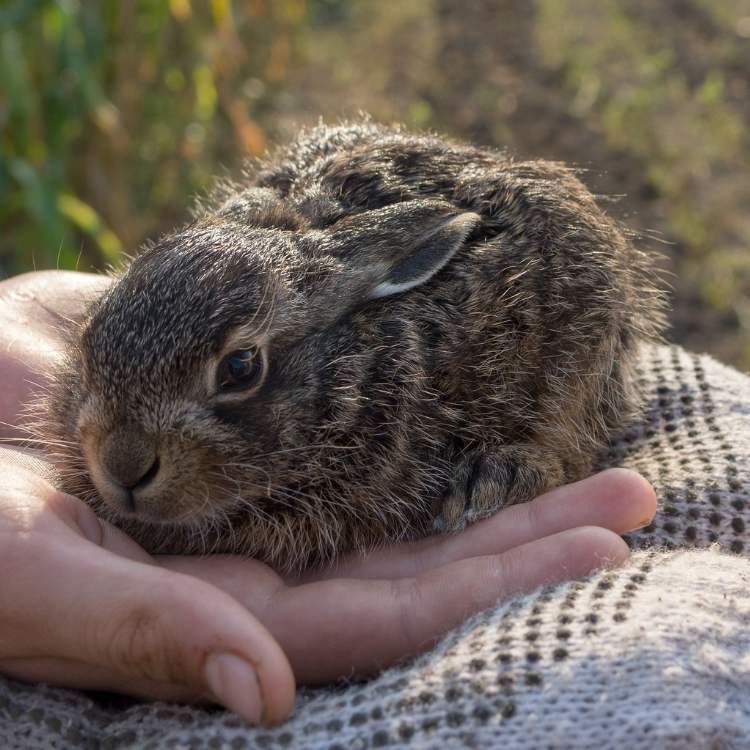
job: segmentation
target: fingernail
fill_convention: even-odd
[[[651,525],[653,521],[653,517],[650,518],[644,520],[638,523],[640,524],[634,526],[628,530],[628,533],[640,530],[646,528]]]
[[[261,722],[263,714],[263,705],[260,687],[256,672],[248,662],[237,656],[223,653],[209,655],[206,661],[204,674],[209,687],[218,701],[228,708],[237,713],[252,724],[256,725]]]

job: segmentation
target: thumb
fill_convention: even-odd
[[[0,596],[0,611],[13,613],[10,622],[3,622],[6,636],[15,633],[16,646],[8,656],[49,657],[68,659],[111,672],[124,680],[140,679],[181,685],[210,696],[252,723],[278,723],[291,712],[294,696],[294,679],[287,658],[266,629],[238,602],[214,586],[187,575],[121,557],[79,538],[72,545],[63,538],[38,540],[31,536],[24,540],[26,548],[22,573]],[[8,595],[15,599],[13,608],[6,606]]]

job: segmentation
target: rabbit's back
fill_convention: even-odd
[[[605,436],[631,415],[639,402],[629,371],[640,341],[655,338],[663,324],[663,296],[653,285],[653,263],[600,208],[570,167],[545,160],[516,161],[503,153],[367,122],[319,127],[304,133],[259,170],[254,183],[274,190],[285,199],[303,207],[308,201],[329,201],[337,208],[328,215],[337,217],[423,197],[440,198],[462,209],[478,213],[483,218],[469,245],[436,279],[378,313],[417,330],[415,336],[443,342],[437,351],[450,353],[440,373],[450,372],[456,382],[440,384],[462,400],[465,410],[478,407],[465,421],[475,433],[479,424],[502,418],[493,430],[529,434],[545,430],[551,443],[570,447],[570,463],[579,475]]]

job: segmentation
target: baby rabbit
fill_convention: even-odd
[[[324,562],[343,552],[440,531],[454,531],[509,504],[529,500],[549,488],[584,476],[609,433],[631,417],[638,403],[632,368],[640,343],[657,335],[662,322],[662,294],[652,288],[650,259],[632,246],[566,166],[544,161],[517,162],[502,154],[364,121],[307,131],[239,184],[224,185],[198,219],[142,251],[90,309],[53,381],[36,430],[53,447],[64,489],[80,496],[155,553],[234,552],[256,557],[286,571]]]

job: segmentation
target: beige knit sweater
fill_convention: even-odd
[[[640,375],[650,397],[643,418],[636,426],[615,438],[601,465],[624,465],[639,470],[655,484],[661,505],[655,523],[629,537],[636,552],[626,567],[582,581],[557,585],[495,606],[449,634],[438,647],[405,667],[390,670],[367,683],[300,692],[293,718],[277,730],[251,729],[227,712],[123,700],[105,701],[74,691],[24,685],[0,678],[0,748],[375,748],[384,746],[418,748],[750,748],[750,559],[750,379],[710,359],[667,347],[654,347],[644,355]]]

